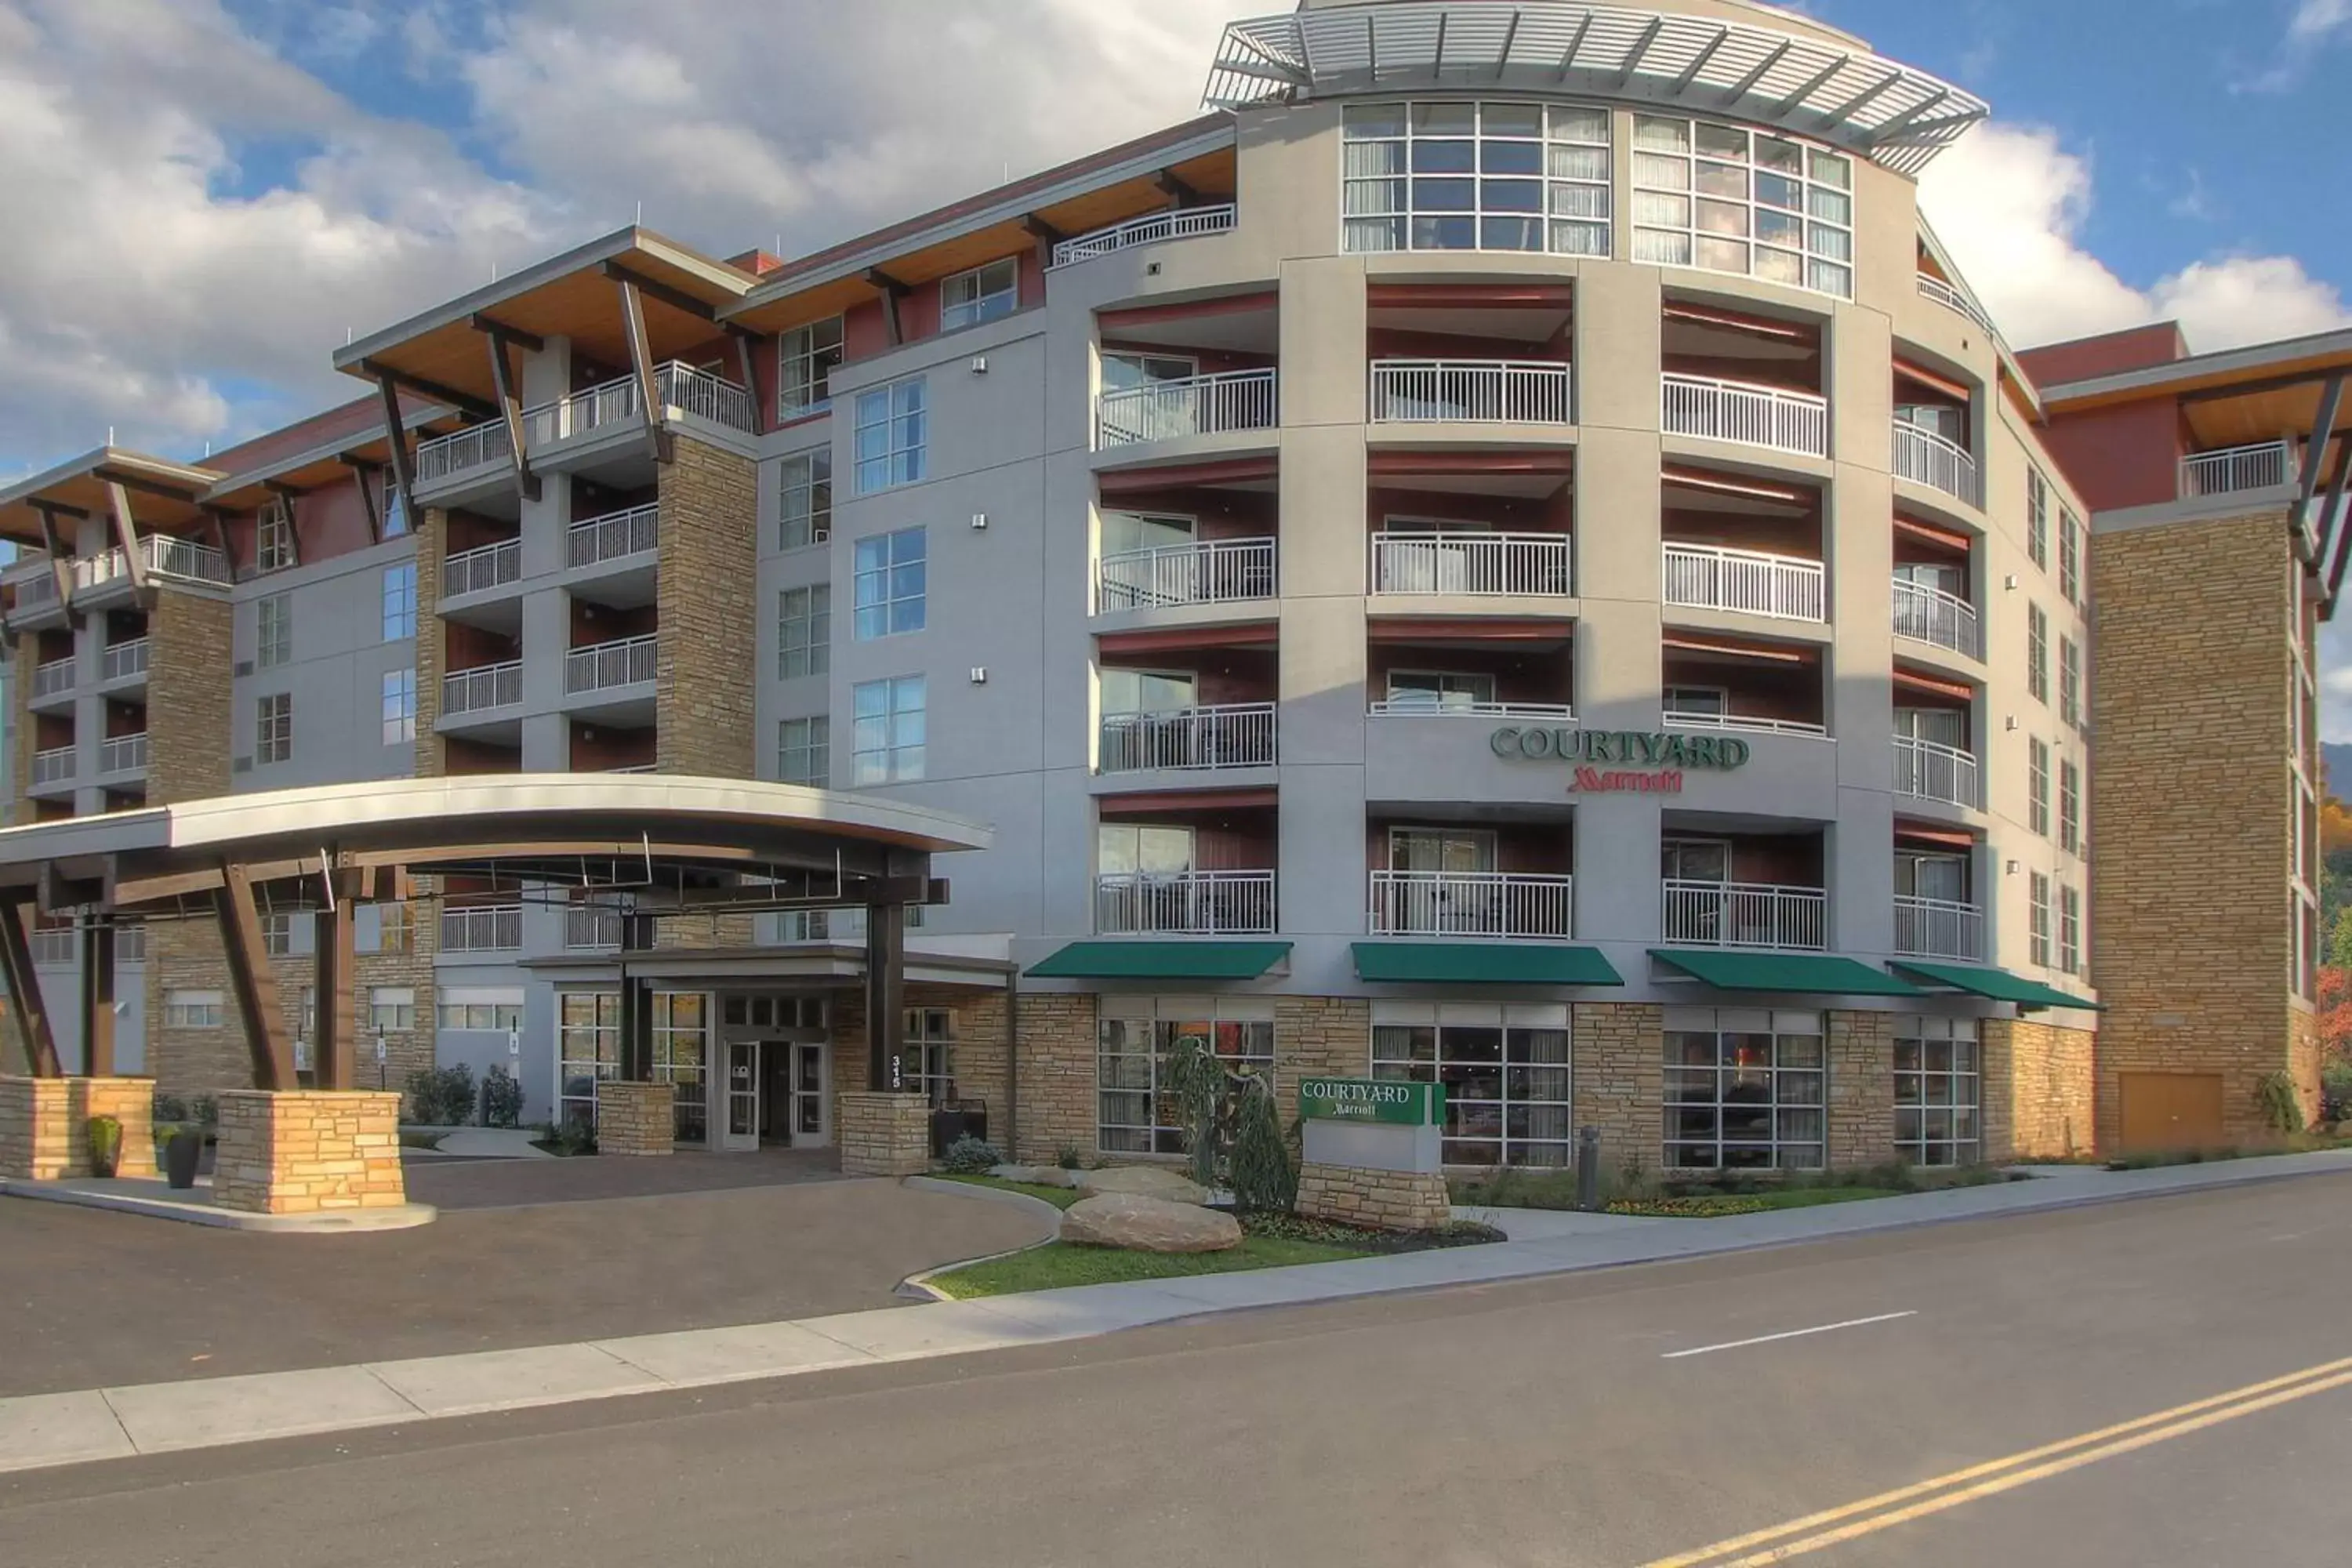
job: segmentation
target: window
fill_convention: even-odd
[[[2059,528],[2061,595],[2071,604],[2081,605],[2084,598],[2082,589],[2082,526],[2071,511],[2062,509]]]
[[[780,782],[818,788],[826,788],[829,779],[829,718],[823,715],[782,721],[780,726],[778,778]]]
[[[1980,1098],[1977,1028],[1973,1020],[1927,1016],[1898,1016],[1895,1022],[1893,1050],[1896,1152],[1908,1163],[1924,1167],[1969,1165],[1979,1161]]]
[[[946,1008],[909,1008],[906,1010],[902,1049],[891,1063],[892,1089],[920,1093],[934,1109],[943,1109],[953,1097],[953,1014]]]
[[[2059,845],[2067,854],[2080,854],[2083,847],[2081,835],[2081,777],[2078,764],[2071,760],[2061,763],[2059,791]]]
[[[2071,728],[2081,729],[2084,721],[2081,707],[2081,670],[2078,647],[2072,638],[2061,637],[2059,646],[2059,706],[2062,721]]]
[[[414,989],[407,987],[373,987],[369,994],[368,1026],[372,1033],[407,1033],[415,1030],[416,1017]]]
[[[505,1032],[521,1027],[524,997],[520,989],[499,988],[452,988],[442,992],[436,1015],[438,1028],[449,1031]]]
[[[2030,557],[2036,567],[2044,571],[2048,570],[2048,538],[2050,521],[2050,490],[2046,478],[2038,468],[2028,467],[2028,545]]]
[[[391,901],[360,906],[360,917],[355,923],[355,945],[360,952],[378,953],[405,953],[414,950],[413,911],[405,902]]]
[[[789,679],[824,674],[829,671],[830,611],[830,585],[822,584],[782,590],[779,600],[780,631],[779,678]]]
[[[255,759],[257,764],[281,763],[289,760],[291,752],[291,694],[277,693],[257,699]]]
[[[1723,688],[1706,688],[1685,686],[1668,686],[1662,690],[1663,711],[1666,717],[1724,718],[1728,714],[1727,689]]]
[[[1822,1169],[1825,1163],[1825,1047],[1822,1014],[1806,1012],[1669,1007],[1665,1010],[1664,1164],[1679,1169]]]
[[[2047,969],[2052,963],[2052,879],[2042,872],[2032,873],[2030,883],[2030,963]]]
[[[2029,692],[2037,700],[2046,704],[2049,700],[2048,617],[2039,605],[2029,605],[2029,643],[2026,678]]]
[[[559,1011],[559,1122],[583,1130],[593,1127],[597,1082],[617,1077],[620,1069],[621,997],[616,991],[569,992],[561,994]]]
[[[1194,1041],[1204,1043],[1232,1074],[1271,1074],[1275,1057],[1274,1002],[1269,998],[1112,996],[1102,997],[1098,1033],[1097,1148],[1107,1152],[1182,1153],[1186,1145],[1170,1075],[1176,1052]]]
[[[416,732],[416,672],[413,668],[383,672],[382,679],[381,713],[383,743],[388,746],[413,742]]]
[[[927,546],[926,531],[920,527],[858,540],[855,552],[854,586],[854,636],[858,641],[923,630],[926,619]]]
[[[289,502],[278,499],[263,507],[257,515],[256,565],[258,572],[267,573],[296,565],[296,541]]]
[[[1419,671],[1391,670],[1387,677],[1386,706],[1391,710],[1404,710],[1437,712],[1467,712],[1496,706],[1496,682],[1493,675]]]
[[[2069,974],[2080,974],[2084,972],[2081,898],[2080,890],[2071,885],[2061,889],[2061,907],[2059,931],[2059,969]]]
[[[706,1096],[709,1035],[707,999],[702,993],[654,993],[652,998],[653,1024],[652,1038],[654,1079],[674,1086],[674,1136],[678,1142],[696,1142],[707,1141],[708,1124]]]
[[[1675,118],[1637,115],[1634,120],[1633,184],[1633,260],[1751,276],[1851,299],[1853,291],[1853,233],[1852,164],[1847,158],[1765,132]]]
[[[926,759],[925,677],[907,676],[861,683],[854,687],[853,786],[919,780],[925,776]]]
[[[1374,1079],[1442,1083],[1448,1089],[1442,1159],[1452,1164],[1564,1167],[1571,1163],[1574,1134],[1570,1100],[1570,1031],[1566,1005],[1374,1004],[1370,1071]]]
[[[417,626],[417,592],[416,567],[413,562],[384,569],[382,579],[383,640],[389,642],[415,637]]]
[[[289,957],[296,952],[295,926],[296,917],[293,911],[263,912],[259,918],[264,952],[271,957]]]
[[[2030,768],[2030,827],[2034,833],[2047,837],[2051,831],[2051,747],[2038,737],[2029,741]]]
[[[379,510],[383,538],[387,540],[408,534],[410,529],[396,476],[387,468],[379,479],[380,489]]]
[[[288,664],[291,658],[291,613],[290,595],[283,593],[264,596],[256,602],[257,631],[256,653],[257,666],[265,668]]]
[[[780,469],[780,549],[795,549],[830,539],[832,510],[831,449],[821,448],[783,460]]]
[[[219,1028],[223,1023],[223,994],[217,991],[172,990],[165,993],[162,1020],[165,1027],[190,1028]]]
[[[1343,249],[1350,253],[1405,250],[1499,250],[1607,257],[1611,251],[1612,184],[1611,115],[1604,108],[1522,103],[1402,102],[1350,106],[1344,111]]]
[[[786,331],[779,338],[780,372],[779,411],[784,419],[824,408],[830,403],[829,374],[844,359],[842,318],[837,317]]]
[[[1100,874],[1114,876],[1181,875],[1193,869],[1194,836],[1191,827],[1104,822],[1097,827],[1097,869]]]
[[[860,393],[857,398],[855,439],[856,491],[867,495],[899,485],[919,482],[927,477],[928,403],[924,380],[916,378]]]
[[[1185,548],[1197,542],[1198,521],[1191,516],[1106,511],[1100,517],[1100,552],[1105,559],[1152,550]]]
[[[991,321],[1013,313],[1018,307],[1018,261],[1013,258],[1004,258],[940,280],[940,329],[943,332]]]

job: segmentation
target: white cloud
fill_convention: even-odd
[[[2352,27],[2352,0],[2302,0],[2290,23],[2288,37],[2291,44],[2309,44],[2324,39],[2339,29]]]

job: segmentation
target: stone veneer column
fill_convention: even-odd
[[[1884,1013],[1832,1011],[1827,1017],[1826,1161],[1832,1169],[1865,1167],[1894,1159],[1893,1015]]]
[[[220,1122],[213,1198],[217,1207],[248,1213],[290,1215],[404,1206],[406,1203],[398,1138],[399,1096],[368,1091],[238,1091],[220,1095]]]
[[[1574,1005],[1571,1034],[1573,1119],[1578,1129],[1593,1126],[1601,1131],[1603,1168],[1618,1172],[1633,1161],[1645,1170],[1657,1170],[1663,1162],[1664,1007],[1655,1004],[1598,1003]]]
[[[896,1177],[922,1173],[929,1168],[929,1101],[919,1094],[861,1091],[841,1094],[838,1136],[844,1174]]]
[[[1285,1126],[1297,1120],[1298,1082],[1307,1077],[1367,1078],[1370,1072],[1370,1002],[1366,998],[1282,996],[1276,1000],[1276,1093],[1278,1110]]]
[[[444,776],[446,773],[445,742],[436,731],[443,696],[446,628],[438,609],[447,533],[446,510],[427,507],[415,524],[416,583],[417,635],[415,640],[416,677],[416,720],[414,773],[418,778]]]
[[[681,435],[674,440],[675,458],[659,472],[656,766],[659,773],[738,778],[754,777],[757,752],[755,686],[758,626],[756,544],[759,523],[755,467],[748,458]]]
[[[2097,1037],[2092,1032],[2021,1020],[1988,1020],[1980,1025],[1980,1078],[1984,1123],[1983,1158],[1988,1163],[2068,1158],[2095,1152],[2095,1062]]]
[[[226,600],[173,587],[158,591],[150,622],[148,802],[158,806],[226,795],[231,784],[233,609]],[[148,1066],[165,1090],[184,1096],[247,1088],[254,1081],[238,1010],[217,928],[208,916],[149,922],[144,1005]],[[222,1022],[218,1028],[165,1027],[164,997],[173,990],[216,991],[222,996]]]
[[[608,1080],[596,1085],[595,1130],[599,1154],[630,1157],[668,1155],[675,1150],[675,1092],[667,1083],[640,1083]]]
[[[1399,1172],[1308,1163],[1301,1167],[1297,1210],[1304,1216],[1385,1229],[1415,1230],[1433,1229],[1449,1222],[1453,1215],[1445,1179],[1441,1173]]]
[[[1066,1145],[1091,1154],[1097,1147],[1097,998],[1091,993],[1024,992],[1019,998],[1016,1049],[1020,1052],[1019,1149],[1013,1158],[1031,1163],[1054,1162]]]

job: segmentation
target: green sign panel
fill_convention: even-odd
[[[1623,767],[1731,771],[1745,766],[1753,754],[1749,743],[1740,739],[1696,734],[1612,731],[1568,728],[1502,727],[1490,735],[1490,748],[1499,757],[1571,763],[1614,763]]]
[[[1300,1116],[1306,1120],[1360,1121],[1418,1126],[1443,1124],[1446,1094],[1443,1085],[1399,1081],[1318,1078],[1304,1079],[1300,1086]]]

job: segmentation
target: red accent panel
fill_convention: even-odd
[[[1114,657],[1200,649],[1269,647],[1278,644],[1279,625],[1272,621],[1238,626],[1195,627],[1102,634],[1097,640],[1100,656]]]
[[[1100,796],[1100,814],[1107,818],[1209,810],[1262,809],[1278,805],[1278,792],[1272,789],[1234,790],[1203,789],[1199,791],[1166,792]]]
[[[1402,451],[1375,450],[1368,456],[1368,472],[1372,475],[1499,474],[1572,474],[1575,456],[1571,450],[1543,450],[1489,452]]]
[[[1278,458],[1249,458],[1219,462],[1106,471],[1098,476],[1099,491],[1104,495],[1157,491],[1191,486],[1223,484],[1275,479],[1279,475]]]
[[[1572,309],[1574,296],[1572,287],[1534,284],[1452,285],[1373,284],[1367,286],[1367,304],[1372,308],[1412,308],[1433,309],[1461,307]]]
[[[1899,377],[1909,379],[1963,404],[1972,402],[1974,394],[1970,387],[1942,374],[1900,358],[1894,361],[1894,373]]]
[[[2188,356],[2188,345],[2177,323],[2166,322],[2023,351],[2015,357],[2038,387],[2044,388],[2176,362]]]
[[[1971,551],[1973,542],[1969,535],[1899,515],[1893,520],[1895,531],[1942,548],[1966,554]]]
[[[2044,433],[2044,443],[2086,505],[2095,511],[2171,502],[2179,498],[2179,461],[2185,452],[2177,405],[2169,396],[2158,400],[2124,404],[2053,416]]]
[[[1970,686],[1932,677],[1898,666],[1892,671],[1892,681],[1895,688],[1960,701],[1971,701],[1975,691]]]
[[[1941,847],[1973,848],[1979,844],[1981,838],[1975,833],[1924,825],[1898,818],[1895,825],[1895,837],[1897,843],[1918,843]]]
[[[1279,292],[1268,290],[1182,302],[1101,311],[1097,313],[1098,329],[1104,337],[1112,337],[1122,328],[1278,309]]]

